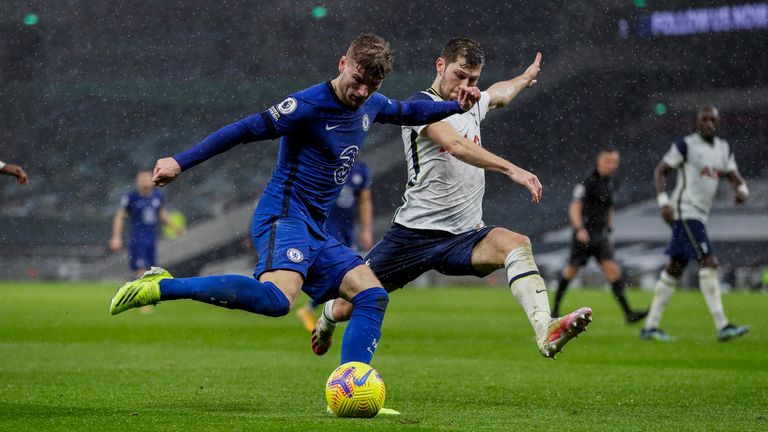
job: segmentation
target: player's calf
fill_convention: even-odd
[[[333,341],[332,337],[336,327],[337,322],[333,320],[332,315],[334,300],[330,300],[324,304],[322,312],[311,333],[311,345],[313,352],[317,355],[322,356],[329,350],[332,345]]]

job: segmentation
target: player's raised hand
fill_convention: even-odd
[[[542,197],[543,187],[537,176],[525,170],[518,167],[516,167],[509,175],[512,180],[520,185],[525,187],[531,194],[533,203],[539,203]]]
[[[736,204],[742,204],[746,203],[748,199],[748,195],[742,190],[737,189],[734,194],[734,200]]]
[[[670,225],[673,224],[674,220],[674,212],[671,206],[669,205],[665,205],[661,207],[661,214],[663,219],[666,223]]]
[[[463,111],[468,111],[480,100],[481,94],[479,88],[475,87],[467,87],[459,86],[458,91],[458,95],[457,99]]]
[[[540,70],[540,65],[542,56],[540,52],[537,52],[536,56],[533,62],[526,70],[522,75],[525,81],[527,87],[531,87],[537,83],[536,78]]]
[[[111,251],[114,252],[118,251],[118,250],[122,249],[123,245],[123,243],[122,238],[116,237],[114,237],[110,239],[110,241],[109,246]]]
[[[153,173],[153,181],[155,185],[162,187],[174,181],[181,173],[181,167],[175,159],[171,157],[168,157],[157,160]]]
[[[16,179],[18,184],[22,185],[26,185],[28,182],[28,176],[21,166],[18,166],[18,170],[16,174]]]

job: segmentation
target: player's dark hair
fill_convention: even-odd
[[[484,64],[484,51],[477,42],[467,37],[457,37],[449,41],[445,46],[440,56],[447,64],[453,63],[463,58],[463,63],[459,66],[467,68],[474,68]]]
[[[360,67],[363,74],[362,78],[364,82],[377,81],[382,81],[391,69],[393,61],[393,56],[388,42],[381,37],[371,34],[362,34],[353,41],[348,50],[346,56],[352,59],[356,65]]]
[[[604,153],[610,153],[617,152],[619,151],[617,147],[611,145],[607,145],[600,148],[598,155]]]

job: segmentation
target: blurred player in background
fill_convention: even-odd
[[[430,269],[449,275],[472,275],[483,277],[500,268],[506,268],[508,283],[514,296],[522,307],[535,332],[539,352],[546,357],[554,357],[570,339],[586,329],[592,314],[590,308],[582,308],[562,318],[552,319],[545,284],[534,261],[530,240],[524,235],[502,228],[484,225],[482,218],[482,202],[485,185],[485,170],[501,173],[530,191],[534,204],[541,200],[542,186],[535,175],[484,149],[481,145],[480,124],[489,111],[507,106],[523,89],[534,85],[540,68],[541,53],[537,53],[535,60],[524,73],[512,79],[495,83],[482,93],[479,103],[471,110],[435,123],[403,128],[402,133],[409,177],[402,205],[396,212],[393,225],[365,259],[389,292],[400,288]],[[468,38],[455,38],[448,42],[436,63],[436,76],[431,87],[414,95],[410,100],[456,100],[460,86],[474,86],[478,82],[484,63],[484,53],[478,43]],[[340,299],[326,303],[313,335],[312,341],[314,353],[322,356],[330,347],[336,322],[349,319],[351,304]]]
[[[185,228],[171,218],[163,206],[164,200],[160,191],[154,187],[151,171],[146,170],[138,172],[135,179],[135,188],[123,196],[119,207],[113,220],[112,236],[110,242],[110,249],[115,252],[123,248],[123,229],[126,216],[130,218],[131,227],[129,234],[129,268],[139,276],[156,264],[156,247],[160,222],[162,222],[173,229],[177,234],[182,232]]]
[[[716,258],[705,227],[717,190],[720,177],[727,177],[735,192],[735,202],[740,205],[748,200],[749,190],[738,170],[734,155],[727,142],[716,136],[721,118],[716,107],[705,107],[697,113],[697,132],[676,140],[655,169],[654,182],[662,217],[672,228],[672,236],[665,252],[670,258],[655,287],[655,293],[649,314],[640,335],[642,339],[652,339],[666,341],[672,339],[659,326],[666,304],[677,286],[685,268],[691,259],[699,263],[699,285],[715,324],[718,339],[722,341],[745,335],[749,330],[749,326],[734,326],[726,317],[722,302]],[[667,176],[673,170],[677,170],[677,180],[671,199],[667,192]]]
[[[21,166],[15,164],[7,163],[0,161],[0,173],[3,174],[15,177],[18,184],[25,185],[28,183],[28,177],[27,173],[23,170]]]
[[[375,35],[360,35],[338,62],[338,77],[293,94],[275,106],[220,129],[192,148],[174,156],[158,160],[154,174],[155,183],[162,186],[174,181],[181,173],[239,144],[282,137],[275,169],[255,209],[252,226],[253,243],[259,258],[253,278],[237,275],[228,275],[175,279],[165,270],[155,267],[143,277],[120,288],[111,303],[110,310],[113,315],[135,307],[170,300],[191,299],[230,309],[238,309],[273,317],[287,315],[301,292],[320,303],[340,295],[354,305],[341,350],[341,362],[357,361],[370,363],[380,339],[382,322],[389,298],[381,284],[359,255],[329,235],[324,227],[329,211],[347,180],[372,123],[421,124],[433,122],[471,109],[480,97],[479,89],[461,87],[457,101],[444,102],[391,100],[377,92],[390,69],[392,57],[388,42]]]
[[[326,228],[328,233],[347,247],[355,249],[356,237],[356,231],[358,224],[360,232],[358,246],[361,251],[369,251],[373,243],[373,208],[371,194],[371,177],[368,165],[359,160],[351,169],[348,180],[344,185],[326,221]],[[297,310],[297,316],[307,331],[313,332],[317,318],[314,312],[318,305],[313,299],[310,302]]]
[[[563,297],[572,279],[576,277],[580,269],[593,257],[598,261],[607,280],[611,283],[614,296],[622,309],[627,322],[632,323],[639,321],[647,315],[647,311],[633,311],[628,304],[625,293],[626,284],[619,266],[613,256],[613,245],[611,234],[613,227],[613,193],[616,187],[614,176],[619,167],[620,157],[618,150],[611,148],[604,148],[598,154],[595,169],[574,188],[573,197],[568,210],[570,224],[574,230],[569,261],[562,273],[555,299],[552,316],[559,316],[559,308]]]

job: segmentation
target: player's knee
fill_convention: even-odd
[[[262,314],[271,317],[279,317],[287,315],[289,313],[292,306],[291,302],[287,296],[276,286],[270,283],[266,283],[263,285],[268,291],[267,300],[269,304],[264,310],[258,312]]]
[[[718,267],[718,263],[716,258],[712,256],[706,256],[699,261],[699,264],[701,268],[713,268],[713,269]]]
[[[352,300],[353,309],[362,308],[374,308],[382,311],[385,311],[388,305],[389,299],[388,293],[382,287],[375,287],[364,290],[355,296]]]
[[[671,261],[667,266],[665,270],[667,274],[677,279],[681,277],[686,266],[685,264],[677,261]]]
[[[512,232],[510,238],[510,242],[514,248],[523,247],[531,247],[531,242],[530,238],[524,235]]]
[[[504,250],[507,252],[524,246],[531,247],[531,242],[529,237],[509,230],[497,228],[492,232],[498,240],[498,244],[500,245],[500,249]]]

